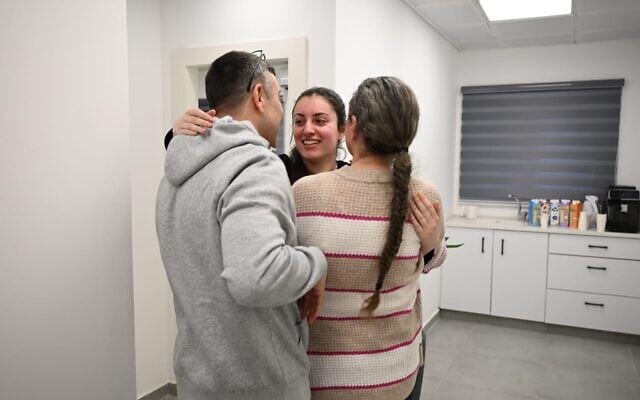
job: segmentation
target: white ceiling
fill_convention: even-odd
[[[489,21],[477,0],[403,0],[417,12],[437,31],[459,50],[486,48],[497,48],[581,43],[597,41],[640,37],[640,0],[573,0],[572,15],[494,22]]]

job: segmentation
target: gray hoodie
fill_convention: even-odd
[[[162,258],[173,293],[178,329],[174,352],[174,368],[181,400],[223,399],[228,400],[283,399],[299,400],[309,398],[308,361],[305,350],[307,327],[300,319],[295,301],[315,285],[326,272],[326,260],[318,248],[296,246],[295,209],[285,169],[279,158],[269,150],[267,141],[260,137],[251,123],[226,117],[218,120],[209,134],[195,137],[181,136],[174,138],[167,152],[164,177],[159,188],[156,209],[156,225]]]

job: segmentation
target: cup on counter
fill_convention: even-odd
[[[464,211],[464,215],[466,219],[472,219],[470,220],[477,219],[477,217],[478,210],[477,206],[466,206]]]
[[[606,225],[607,219],[607,214],[597,214],[596,219],[596,226],[597,232],[601,232],[599,233],[605,232]]]
[[[540,222],[540,226],[543,230],[544,229],[548,228],[549,224],[549,218],[548,214],[541,214]]]
[[[587,220],[587,216],[586,212],[582,211],[583,212],[580,212],[578,223],[578,230],[585,231],[588,229]]]

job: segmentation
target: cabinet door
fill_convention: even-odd
[[[545,315],[545,307],[547,264],[548,234],[538,233],[503,231],[496,230],[494,233],[491,314],[497,316],[537,321],[544,321]]]
[[[445,235],[449,237],[448,243],[452,244],[463,243],[462,247],[448,249],[447,257],[441,268],[441,308],[453,310],[485,314],[489,314],[491,294],[492,231],[488,230],[461,228],[447,228]]]

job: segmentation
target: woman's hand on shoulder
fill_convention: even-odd
[[[432,203],[423,193],[415,192],[410,200],[410,220],[421,242],[420,254],[424,255],[438,246],[442,240],[443,234],[443,224],[441,218],[441,209],[439,203]]]
[[[196,108],[188,110],[181,116],[177,119],[173,126],[173,135],[189,135],[194,136],[205,133],[208,128],[213,127],[214,118],[216,114],[216,110],[210,110],[206,112]]]

